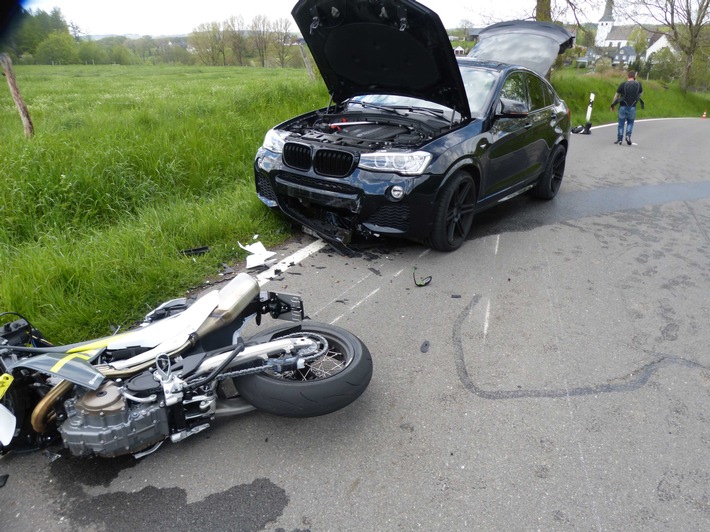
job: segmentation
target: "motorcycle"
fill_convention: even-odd
[[[359,338],[342,328],[305,319],[302,299],[295,295],[260,290],[257,280],[242,272],[226,284],[195,299],[180,298],[167,301],[150,312],[138,326],[120,334],[68,345],[54,346],[24,317],[15,313],[3,313],[18,319],[0,325],[0,452],[34,450],[59,442],[75,456],[114,457],[129,454],[139,458],[154,452],[168,439],[176,443],[208,428],[212,419],[259,410],[288,417],[308,417],[328,414],[351,404],[364,392],[372,376],[371,353]],[[259,326],[265,314],[290,322],[275,326],[244,339],[244,326],[255,320]]]

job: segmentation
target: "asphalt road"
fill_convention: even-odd
[[[614,128],[594,128],[591,135],[573,135],[564,184],[556,200],[545,203],[521,196],[478,217],[469,241],[456,253],[442,254],[411,244],[385,242],[364,250],[359,258],[345,258],[324,249],[277,276],[267,287],[303,294],[310,318],[343,326],[361,337],[373,353],[375,372],[370,387],[358,401],[338,413],[306,420],[285,419],[257,412],[217,423],[209,430],[179,444],[167,444],[146,459],[81,460],[45,454],[11,455],[0,460],[0,474],[10,474],[0,493],[0,530],[238,530],[242,531],[413,530],[710,530],[710,297],[710,120],[637,121],[633,146],[616,146]],[[433,276],[429,286],[415,287],[412,276]],[[295,243],[279,251],[283,257],[298,249]]]

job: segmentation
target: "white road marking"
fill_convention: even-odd
[[[484,327],[483,331],[484,341],[486,340],[489,325],[491,302],[490,297],[487,302],[486,310],[485,314],[484,323]]]
[[[381,290],[379,286],[378,288],[373,291],[364,298],[359,301],[345,312],[330,322],[331,325],[334,324],[346,315],[351,312],[358,307],[367,300]]]
[[[277,275],[276,270],[283,272],[289,268],[299,263],[303,260],[316,253],[326,246],[326,242],[319,239],[315,241],[284,259],[267,270],[256,276],[259,285],[262,286],[268,282]]]

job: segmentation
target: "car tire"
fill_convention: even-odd
[[[459,248],[465,240],[472,225],[477,196],[476,185],[471,175],[464,171],[459,171],[450,178],[441,191],[434,208],[434,215],[432,229],[429,237],[425,243],[431,248],[441,251],[453,251]]]
[[[564,146],[558,144],[554,146],[549,157],[544,171],[540,177],[536,185],[531,191],[531,195],[536,198],[547,200],[553,199],[557,194],[561,185],[564,173],[566,160],[566,150]]]

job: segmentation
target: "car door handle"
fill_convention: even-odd
[[[524,125],[525,130],[526,129],[530,129],[533,125],[533,123],[531,122],[529,122]]]

